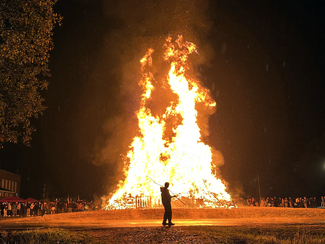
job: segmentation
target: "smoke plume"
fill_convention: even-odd
[[[127,152],[134,136],[138,133],[137,120],[135,114],[139,106],[141,92],[138,83],[141,77],[140,60],[149,48],[156,50],[153,56],[153,73],[156,79],[160,79],[164,72],[164,64],[155,59],[155,55],[161,55],[163,45],[167,36],[171,35],[174,39],[183,34],[184,40],[195,43],[198,47],[199,55],[196,55],[192,62],[192,73],[199,77],[199,72],[195,67],[208,64],[212,52],[211,46],[204,41],[211,27],[211,23],[208,19],[208,1],[193,1],[189,0],[181,1],[168,0],[164,1],[134,1],[128,0],[114,2],[108,1],[103,1],[102,6],[106,20],[111,23],[111,28],[106,33],[98,59],[98,65],[93,71],[90,84],[84,96],[89,98],[89,92],[95,84],[106,87],[107,92],[106,103],[102,101],[104,112],[103,117],[98,125],[99,129],[95,140],[93,163],[97,165],[110,164],[109,182],[113,185],[122,179],[124,162],[124,156]],[[201,133],[205,137],[209,136],[208,127],[208,116],[216,111],[207,111],[198,118],[199,125],[202,129]],[[223,164],[223,158],[218,152],[214,165],[219,166]]]

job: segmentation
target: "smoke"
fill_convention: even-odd
[[[187,38],[196,38],[192,41],[198,41],[202,35],[206,35],[211,26],[206,16],[207,16],[208,2],[204,1],[179,0],[155,1],[137,1],[128,0],[124,1],[119,1],[113,4],[110,2],[105,2],[104,5],[108,18],[120,19],[124,24],[122,31],[131,36],[151,37],[155,36],[158,37],[170,34],[181,34]]]
[[[107,95],[102,97],[103,117],[97,122],[98,128],[93,149],[93,163],[97,165],[108,164],[110,169],[108,178],[110,186],[109,190],[114,188],[123,175],[124,158],[134,137],[138,133],[137,120],[134,114],[139,107],[141,91],[138,83],[141,77],[140,60],[149,48],[153,48],[156,55],[161,57],[162,47],[167,36],[171,35],[174,39],[183,34],[184,40],[192,42],[198,46],[200,54],[193,59],[193,66],[207,65],[213,52],[210,44],[205,41],[212,25],[208,13],[208,1],[175,0],[159,1],[137,1],[127,0],[125,1],[102,1],[102,8],[105,19],[110,26],[105,35],[100,53],[97,60],[98,65],[93,71],[85,96],[89,97],[89,90],[93,89],[94,84],[104,85]],[[208,137],[208,116],[216,111],[206,111],[199,119],[203,137]],[[158,59],[153,58],[153,73],[156,79],[161,79],[165,67],[163,63],[156,63]],[[218,166],[223,165],[223,157],[218,154],[218,159],[214,160]],[[200,76],[197,69],[193,68],[195,75]],[[108,100],[104,103],[104,97]],[[157,113],[159,113],[159,107],[157,107]],[[161,101],[165,100],[161,96]]]

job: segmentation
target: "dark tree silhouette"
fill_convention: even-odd
[[[42,103],[44,99],[40,95],[41,90],[46,89],[48,85],[46,78],[50,75],[48,66],[49,60],[49,52],[53,47],[52,39],[53,29],[56,24],[60,24],[61,17],[53,11],[53,6],[57,0],[6,0],[0,2],[0,108],[0,145],[6,142],[22,142],[27,145],[30,144],[32,132],[35,130],[31,123],[31,118],[37,118],[45,108]]]

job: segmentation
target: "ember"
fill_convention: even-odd
[[[125,163],[125,180],[120,182],[116,191],[107,202],[106,209],[117,208],[160,207],[160,189],[157,182],[162,184],[166,181],[170,182],[170,189],[189,207],[214,207],[227,206],[232,197],[227,193],[225,185],[221,179],[216,178],[216,172],[215,165],[212,160],[212,148],[203,142],[201,130],[198,124],[198,114],[212,114],[215,110],[216,102],[209,96],[209,90],[205,88],[194,78],[189,75],[189,54],[196,53],[196,46],[192,43],[183,41],[183,37],[179,36],[174,43],[169,36],[164,46],[165,50],[164,59],[170,67],[169,71],[165,78],[160,81],[156,80],[151,70],[153,63],[152,57],[154,50],[150,48],[141,61],[142,78],[139,83],[143,90],[139,109],[137,115],[140,135],[134,138]],[[161,96],[166,93],[155,107],[152,94]],[[180,207],[183,206],[179,201],[173,203]],[[162,109],[162,101],[166,106]]]

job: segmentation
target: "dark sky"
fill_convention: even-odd
[[[0,152],[1,168],[20,174],[22,178],[22,196],[41,198],[44,184],[51,197],[73,196],[80,195],[83,199],[106,194],[119,179],[121,154],[125,154],[136,131],[134,112],[138,107],[140,91],[137,84],[140,76],[140,60],[148,48],[160,49],[166,37],[170,34],[174,37],[183,33],[184,39],[196,43],[200,54],[194,62],[194,68],[203,84],[210,89],[217,104],[217,112],[209,118],[210,129],[209,144],[223,154],[225,163],[220,169],[222,177],[228,182],[232,191],[258,197],[256,177],[259,175],[262,196],[318,196],[325,194],[325,83],[324,18],[325,4],[321,1],[286,0],[282,1],[252,1],[230,0],[202,1],[141,1],[59,0],[55,7],[56,12],[63,16],[62,25],[54,30],[54,49],[51,53],[50,67],[51,73],[49,90],[43,93],[47,110],[35,123],[37,130],[34,134],[31,149],[21,145],[6,145]]]

